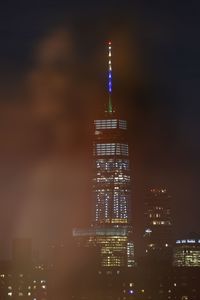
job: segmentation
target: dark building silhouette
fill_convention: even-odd
[[[150,258],[163,259],[167,259],[172,258],[172,247],[173,243],[172,226],[171,203],[171,197],[168,192],[166,188],[150,188],[146,190],[145,197],[145,231],[144,235],[145,243],[145,249],[146,255]]]

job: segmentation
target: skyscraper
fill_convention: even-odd
[[[93,217],[91,226],[92,228],[87,231],[74,230],[74,235],[77,237],[84,236],[89,238],[86,243],[88,245],[90,244],[97,245],[100,251],[101,261],[101,265],[105,267],[132,267],[134,264],[134,248],[132,240],[131,196],[131,180],[130,171],[129,148],[127,140],[127,122],[119,117],[113,108],[112,101],[112,45],[110,41],[108,44],[108,105],[103,117],[94,121],[93,159],[94,164],[93,191]]]
[[[129,149],[126,133],[127,131],[127,122],[118,117],[114,110],[113,110],[111,97],[112,89],[112,76],[111,53],[111,43],[109,43],[109,70],[108,77],[109,101],[107,110],[105,112],[104,118],[96,120],[94,122],[95,129],[94,134],[93,153],[94,161],[94,170],[93,189],[95,205],[95,216],[94,223],[95,225],[106,224],[123,224],[130,225],[131,221],[130,200],[130,194],[131,190],[130,185],[130,172]]]
[[[167,189],[162,187],[163,188],[151,188],[147,189],[145,196],[145,233],[144,235],[146,243],[146,253],[149,255],[154,256],[158,258],[167,258],[167,256],[172,254],[172,227],[171,204],[171,197],[168,193]]]

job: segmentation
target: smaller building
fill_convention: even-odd
[[[135,265],[134,256],[134,246],[132,242],[128,238],[129,227],[123,227],[125,226],[117,227],[107,227],[91,227],[88,229],[73,229],[73,235],[75,239],[78,246],[81,247],[88,247],[86,248],[93,247],[96,251],[97,255],[99,256],[100,266],[103,267],[132,267]]]
[[[174,248],[173,257],[173,265],[176,267],[200,267],[200,239],[184,239],[180,240],[177,240]]]
[[[156,188],[147,188],[145,195],[145,203],[144,201],[145,209],[145,231],[144,235],[145,247],[145,251],[147,256],[152,258],[153,257],[161,259],[169,259],[172,255],[172,226],[171,203],[171,197],[168,192],[166,188],[162,187]]]

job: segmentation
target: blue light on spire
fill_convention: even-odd
[[[112,48],[111,41],[109,41],[108,44],[108,87],[109,97],[108,110],[111,114],[113,112],[112,103],[111,95],[112,93],[112,60],[111,62],[112,56],[112,50],[111,52]]]
[[[111,50],[112,50],[111,46],[111,42],[109,42],[108,45],[108,54],[109,58],[108,63],[108,90],[110,94],[112,91],[112,64],[111,60],[112,54]]]

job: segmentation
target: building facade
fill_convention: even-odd
[[[144,235],[145,241],[145,248],[146,254],[152,257],[154,256],[158,258],[165,259],[169,256],[172,257],[172,246],[173,242],[172,238],[172,226],[171,203],[171,197],[168,192],[166,188],[150,188],[146,190],[145,199],[145,231]]]
[[[113,224],[117,225],[126,224],[126,225],[131,223],[131,216],[130,201],[131,197],[130,176],[129,148],[126,137],[127,126],[127,122],[116,117],[115,112],[107,113],[105,115],[104,119],[95,120],[94,123],[95,128],[93,148],[94,166],[93,190],[95,206],[95,214],[94,225],[101,225]]]
[[[173,265],[176,267],[200,267],[200,239],[184,239],[180,240],[177,240],[174,248],[173,255]]]
[[[130,267],[134,266],[134,247],[132,239],[131,195],[131,179],[130,170],[129,147],[127,140],[127,122],[116,114],[112,105],[112,65],[111,61],[112,55],[112,46],[110,41],[108,47],[108,105],[106,110],[99,119],[94,120],[93,147],[93,176],[92,197],[93,213],[91,225],[90,229],[81,230],[75,229],[73,233],[80,246],[80,239],[85,247],[93,246],[97,248],[99,252],[101,265],[103,267]]]

